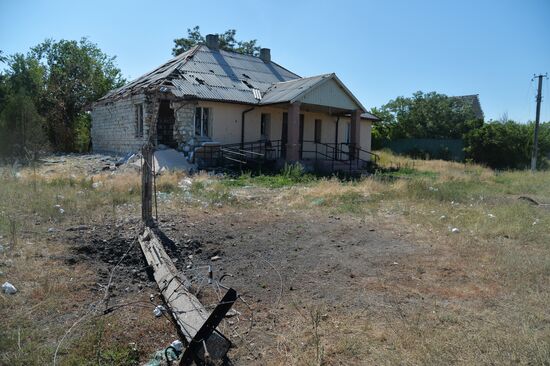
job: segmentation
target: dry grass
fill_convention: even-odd
[[[88,312],[90,304],[97,303],[102,296],[102,288],[98,285],[97,270],[88,263],[78,263],[68,266],[65,261],[73,255],[69,245],[59,232],[70,226],[98,222],[116,222],[120,207],[138,206],[140,192],[138,173],[104,174],[90,177],[51,173],[46,176],[35,174],[31,171],[24,170],[16,176],[6,171],[0,177],[0,242],[6,250],[0,256],[1,282],[10,281],[18,288],[17,295],[0,294],[0,315],[2,322],[0,329],[0,364],[11,365],[36,365],[51,364],[54,352],[61,338],[74,322]],[[104,364],[117,365],[135,364],[137,357],[144,359],[157,347],[161,338],[166,344],[175,337],[172,325],[157,321],[151,314],[152,308],[151,303],[147,306],[131,306],[128,311],[115,312],[104,317],[99,315],[87,318],[79,324],[61,346],[59,355],[60,365]],[[165,189],[175,189],[179,175],[167,174],[156,182]],[[147,305],[149,293],[140,293],[137,300]],[[138,318],[143,327],[128,335]],[[160,338],[150,337],[149,332],[155,332]],[[93,182],[103,183],[94,188]]]
[[[168,172],[157,179],[157,189],[173,197],[165,208],[188,203],[227,205],[245,212],[250,202],[261,204],[267,212],[285,209],[302,210],[306,215],[313,210],[323,210],[357,218],[373,218],[386,227],[411,233],[409,238],[430,252],[424,257],[414,257],[399,266],[400,276],[369,279],[359,282],[357,289],[378,297],[381,301],[364,309],[338,307],[327,309],[323,303],[302,299],[301,305],[279,311],[271,346],[263,350],[271,364],[290,365],[392,365],[493,364],[550,365],[550,210],[518,199],[522,195],[550,204],[550,172],[494,172],[484,167],[439,161],[412,160],[382,152],[382,163],[403,167],[401,179],[368,178],[352,182],[329,179],[310,180],[303,184],[278,177],[223,180],[204,174],[192,177],[192,184],[183,189],[179,184],[186,175]],[[140,177],[136,172],[98,174],[90,177],[51,173],[45,176],[26,169],[19,178],[5,172],[0,179],[0,234],[4,243],[9,242],[13,245],[6,254],[1,255],[4,277],[17,284],[21,291],[16,297],[0,296],[0,316],[4,318],[0,338],[0,363],[14,365],[51,363],[53,351],[60,337],[93,299],[89,289],[93,287],[94,269],[85,265],[69,268],[56,258],[66,255],[67,245],[47,238],[47,228],[105,217],[115,218],[120,207],[132,206],[138,212]],[[97,364],[98,351],[103,364],[131,364],[135,358],[145,359],[147,350],[170,341],[172,326],[151,319],[149,308],[135,307],[131,312],[115,313],[104,319],[87,322],[63,349],[63,364]],[[128,342],[138,343],[138,356],[134,354]],[[139,301],[146,301],[147,294],[140,294]],[[137,317],[142,324],[135,327]],[[66,212],[60,213],[59,204]]]
[[[330,317],[331,321],[321,322],[322,342],[325,348],[324,364],[426,364],[430,365],[453,364],[550,364],[550,290],[550,209],[517,199],[524,194],[550,204],[550,172],[501,172],[497,174],[483,167],[438,161],[415,161],[382,153],[382,160],[412,170],[432,172],[436,175],[412,175],[404,179],[382,183],[372,178],[353,183],[343,183],[336,180],[323,180],[307,187],[296,188],[284,197],[297,207],[318,208],[358,215],[374,215],[383,220],[384,215],[396,215],[407,220],[418,238],[430,244],[441,255],[423,263],[419,260],[409,267],[412,280],[382,286],[386,297],[386,306],[357,313],[341,313]],[[305,321],[294,326],[292,332],[284,338],[283,364],[313,364],[309,360],[315,360],[311,326]],[[307,339],[302,348],[295,348],[300,339]],[[452,228],[459,228],[459,233],[452,233]],[[374,287],[370,291],[378,292],[380,288]]]

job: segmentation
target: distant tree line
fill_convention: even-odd
[[[414,93],[412,97],[399,97],[378,108],[374,108],[370,111],[382,120],[373,124],[372,133],[372,141],[373,149],[383,148],[389,141],[401,139],[460,139],[464,140],[466,159],[500,169],[523,169],[529,166],[531,157],[531,151],[533,144],[534,122],[523,124],[505,119],[498,121],[485,121],[476,117],[472,104],[464,99],[451,97],[434,92],[427,93],[419,92]],[[547,157],[550,152],[550,122],[541,124],[539,135],[539,167],[544,167],[548,165]]]
[[[87,151],[90,143],[90,128],[91,120],[87,111],[93,102],[110,90],[124,84],[120,69],[115,66],[115,57],[109,57],[99,49],[97,45],[84,38],[79,41],[59,40],[61,41],[47,40],[34,47],[26,54],[17,53],[9,56],[0,53],[1,61],[8,65],[0,74],[0,156],[19,156],[47,149],[58,151]]]
[[[69,40],[47,40],[30,49],[26,54],[18,53],[9,56],[0,50],[0,62],[6,66],[0,73],[0,156],[19,156],[33,154],[41,150],[85,152],[89,150],[91,119],[88,112],[92,103],[112,89],[123,85],[125,81],[113,57],[107,55],[85,37],[79,41]],[[460,139],[464,140],[466,157],[470,160],[497,168],[523,169],[529,165],[534,129],[534,123],[521,124],[507,119],[486,122],[477,118],[471,104],[467,100],[451,97],[434,92],[429,93],[417,92],[410,97],[398,97],[381,106],[370,111],[382,120],[374,124],[372,132],[374,150],[383,147],[385,142],[405,138]],[[257,55],[260,49],[256,40],[236,41],[236,30],[230,29],[220,35],[220,48],[249,55]],[[197,26],[188,30],[188,36],[174,40],[173,54],[178,55],[205,40]],[[545,158],[550,152],[550,121],[541,125],[539,141],[539,161],[542,167],[548,162]]]

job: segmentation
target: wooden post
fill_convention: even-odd
[[[361,121],[360,117],[362,112],[361,110],[352,110],[350,118],[350,135],[349,154],[350,160],[358,159],[360,156],[359,152],[360,144],[360,131]]]
[[[286,150],[286,161],[294,163],[300,160],[300,142],[299,138],[300,132],[300,102],[295,102],[290,104],[288,111],[287,140],[286,146],[284,147]]]
[[[146,226],[150,227],[154,225],[152,210],[153,186],[153,175],[154,173],[152,168],[153,162],[153,146],[148,142],[142,149],[143,164],[142,168],[142,221]]]
[[[195,296],[188,291],[189,280],[182,274],[178,272],[159,239],[152,229],[146,227],[144,233],[138,237],[139,242],[148,264],[154,272],[154,278],[169,308],[170,313],[176,322],[180,332],[189,346],[193,346],[195,354],[200,360],[205,361],[204,347],[195,347],[197,334],[208,334],[205,342],[209,355],[213,359],[223,359],[231,346],[230,341],[217,331],[204,333],[205,329],[209,327],[210,314]]]

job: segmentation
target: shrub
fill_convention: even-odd
[[[524,124],[520,124],[513,121],[507,121],[505,122],[494,122],[488,123],[466,134],[465,141],[467,158],[471,159],[476,162],[486,164],[493,168],[504,169],[508,168],[515,169],[522,169],[528,167],[530,163],[534,131],[534,123]],[[538,152],[538,162],[539,168],[547,167],[547,162],[545,157],[550,151],[550,123],[545,123],[540,126]]]

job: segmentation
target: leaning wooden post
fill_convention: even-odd
[[[153,229],[146,227],[143,234],[137,237],[149,267],[153,270],[153,275],[168,308],[169,313],[175,321],[182,339],[187,347],[182,357],[180,365],[190,365],[193,358],[198,366],[206,362],[209,354],[211,359],[220,360],[224,358],[229,350],[231,343],[227,338],[216,329],[237,298],[235,290],[229,289],[225,296],[212,312],[206,309],[196,297],[188,289],[190,281],[184,274],[179,272],[171,259],[166,252],[160,239]]]
[[[153,175],[154,173],[152,168],[153,164],[153,146],[149,143],[143,146],[142,151],[143,162],[142,169],[142,220],[145,225],[149,227],[154,226],[152,211],[153,185]]]

